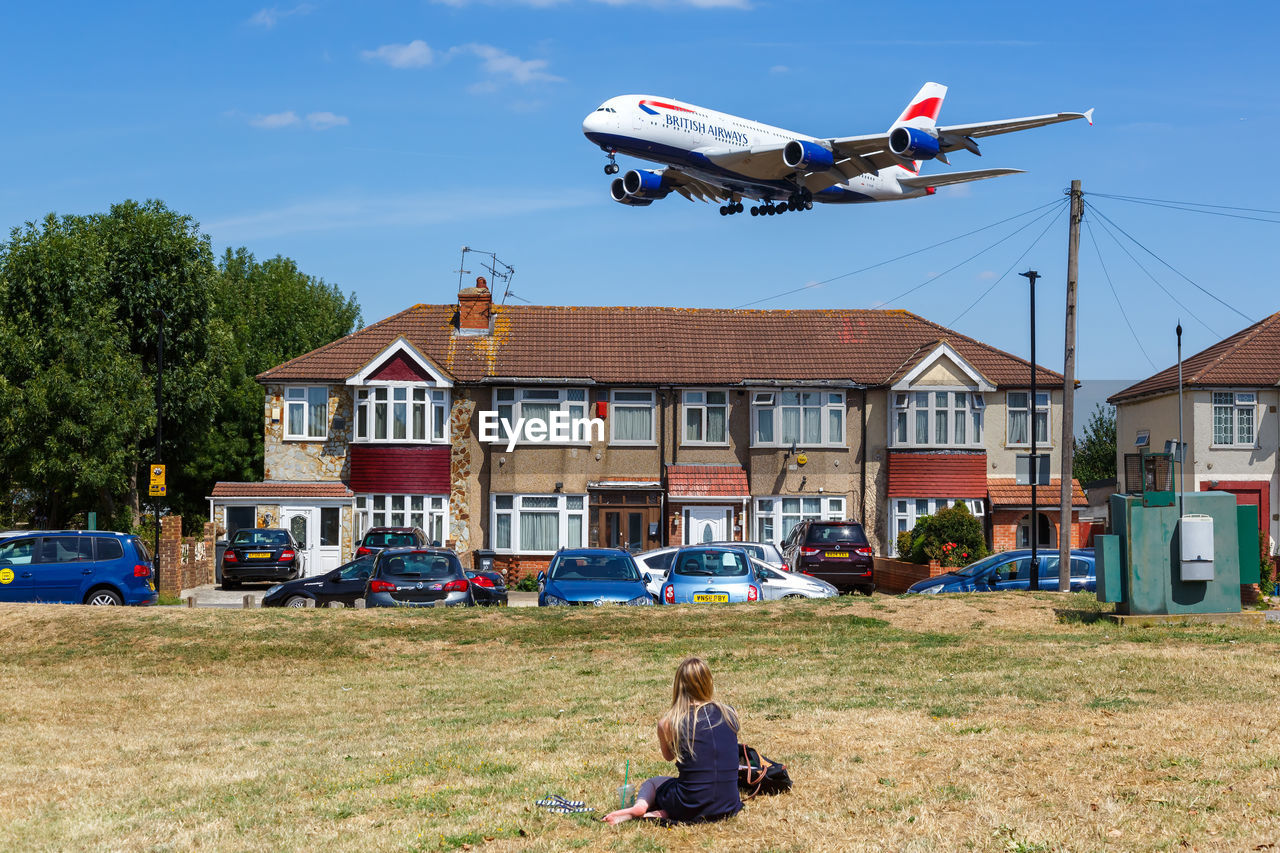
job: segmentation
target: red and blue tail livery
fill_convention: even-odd
[[[623,95],[609,99],[584,119],[583,134],[609,156],[605,174],[618,175],[618,153],[661,164],[661,169],[632,169],[611,182],[613,200],[632,207],[647,206],[675,191],[687,199],[719,202],[721,215],[743,213],[746,199],[758,202],[751,207],[752,216],[813,209],[814,202],[841,204],[897,200],[932,195],[938,187],[1018,173],[1017,169],[999,168],[920,175],[921,164],[932,159],[949,166],[948,154],[962,150],[980,156],[977,139],[1083,118],[1092,124],[1092,112],[1065,112],[989,122],[943,126],[937,124],[947,87],[931,82],[924,85],[885,133],[827,139],[809,136],[671,99],[648,95]]]

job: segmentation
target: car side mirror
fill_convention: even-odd
[[[643,581],[647,584],[652,582],[652,578],[649,572],[645,572],[643,575]]]

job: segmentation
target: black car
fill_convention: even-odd
[[[430,541],[424,531],[417,527],[395,527],[381,526],[371,528],[364,534],[356,551],[356,557],[374,554],[385,548],[394,547],[413,547],[420,548],[437,546],[440,544]]]
[[[467,570],[466,574],[471,583],[471,590],[476,604],[486,606],[508,606],[508,591],[503,577],[500,573],[489,571],[477,571]]]
[[[387,607],[474,606],[476,602],[472,590],[472,584],[455,553],[451,550],[432,548],[386,548],[378,553],[365,592],[366,607]]]
[[[806,520],[800,522],[792,529],[783,545],[784,558],[790,571],[814,576],[833,585],[843,592],[856,590],[868,595],[875,591],[873,552],[860,523],[846,520],[838,521]]]
[[[306,607],[309,601],[314,601],[316,607],[324,607],[335,601],[347,607],[353,607],[356,601],[363,598],[368,579],[371,575],[375,557],[369,555],[349,562],[321,576],[302,578],[271,587],[260,602],[262,607]]]
[[[302,577],[304,573],[303,555],[297,543],[288,530],[265,528],[242,528],[236,532],[228,544],[222,559],[222,589],[237,589],[243,581],[284,581]]]

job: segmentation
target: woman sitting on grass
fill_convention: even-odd
[[[712,676],[707,666],[700,658],[690,657],[681,662],[675,675],[672,706],[660,719],[657,726],[658,742],[663,758],[677,763],[678,777],[659,776],[648,779],[641,785],[634,806],[609,813],[602,819],[614,826],[635,817],[659,818],[677,822],[694,822],[714,820],[735,815],[742,807],[738,789],[738,721],[735,710],[714,698]]]

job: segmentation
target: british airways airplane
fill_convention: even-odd
[[[920,176],[921,161],[936,160],[949,165],[947,154],[963,149],[980,156],[976,139],[1082,118],[1092,124],[1092,110],[941,127],[936,124],[947,87],[927,82],[886,133],[836,138],[817,138],[675,100],[647,95],[622,95],[608,100],[585,118],[582,132],[608,155],[607,175],[618,174],[617,153],[665,164],[660,170],[634,169],[611,181],[612,199],[628,206],[646,206],[674,191],[691,200],[719,200],[721,216],[744,212],[744,197],[763,202],[750,208],[753,216],[812,209],[814,203],[857,203],[898,200],[932,195],[938,187],[1018,173],[1023,170],[998,168]]]

